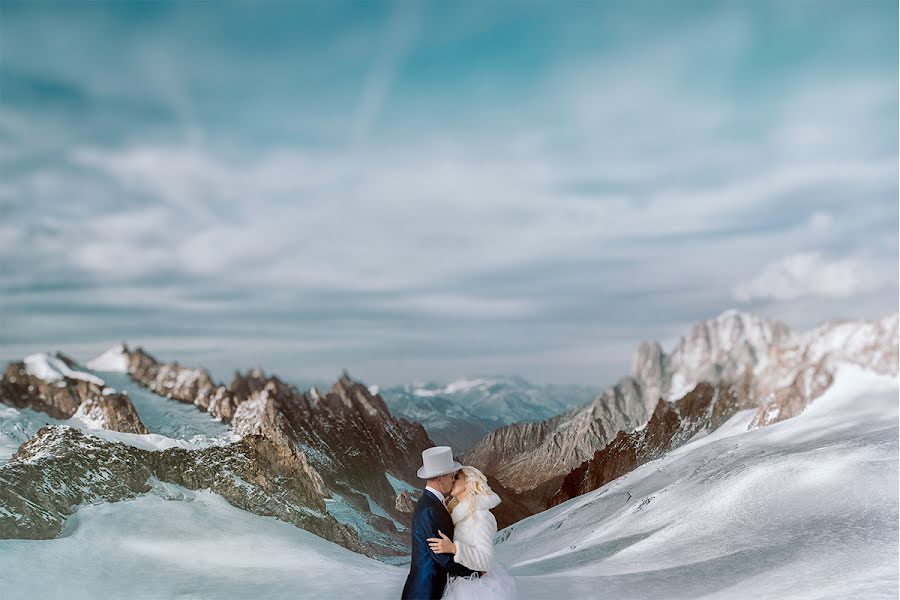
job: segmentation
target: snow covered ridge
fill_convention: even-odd
[[[21,447],[7,464],[0,468],[0,539],[49,539],[58,536],[68,517],[82,504],[100,501],[112,502],[136,497],[149,491],[152,478],[196,489],[207,488],[223,496],[235,506],[257,514],[273,516],[356,551],[363,549],[354,533],[326,513],[321,482],[302,455],[260,436],[248,436],[228,446],[212,446],[189,451],[179,448],[151,451],[86,435],[75,427],[50,426],[42,428]]]
[[[87,428],[105,428],[127,433],[144,434],[148,432],[127,395],[120,393],[105,384],[103,379],[79,369],[73,360],[63,355],[35,354],[27,357],[21,362],[8,364],[0,380],[0,402],[19,408],[27,407],[37,411],[46,413],[55,419],[72,419]]]
[[[898,317],[896,313],[872,321],[831,321],[806,332],[796,333],[780,322],[730,310],[713,319],[695,324],[667,354],[657,342],[642,342],[635,354],[632,372],[590,402],[557,418],[545,420],[541,426],[518,424],[507,426],[488,435],[463,458],[496,478],[503,484],[521,492],[533,490],[556,477],[564,477],[603,448],[621,431],[630,432],[647,424],[660,397],[672,403],[703,382],[711,384],[749,382],[748,397],[759,410],[754,426],[770,424],[799,414],[810,402],[829,387],[837,362],[854,364],[879,374],[896,375],[898,363]]]
[[[104,386],[104,381],[97,376],[84,372],[72,369],[62,358],[45,353],[38,353],[26,357],[23,361],[29,374],[48,382],[54,382],[61,381],[65,378],[77,379],[90,382],[100,386]]]
[[[142,350],[122,346],[105,353],[102,360],[90,361],[94,367],[115,367],[119,371],[103,371],[103,377],[130,393],[119,393],[69,359],[59,356],[8,365],[0,384],[0,401],[22,410],[4,411],[0,422],[19,428],[19,432],[0,432],[0,446],[15,448],[13,441],[22,444],[3,468],[8,473],[41,457],[47,469],[59,468],[68,473],[90,472],[83,497],[103,496],[105,460],[99,452],[81,453],[65,446],[88,444],[73,433],[57,438],[35,429],[31,410],[46,412],[60,425],[73,426],[86,435],[92,448],[102,443],[114,444],[116,456],[138,457],[137,474],[146,468],[154,469],[170,456],[186,459],[184,466],[173,465],[174,473],[156,473],[161,479],[194,478],[197,470],[190,460],[218,452],[233,453],[249,440],[264,439],[304,467],[298,477],[313,487],[323,514],[340,526],[341,535],[304,516],[310,507],[298,504],[284,507],[283,519],[359,551],[387,558],[408,554],[407,513],[389,479],[414,481],[421,451],[432,444],[421,425],[394,418],[380,397],[345,374],[328,390],[304,392],[258,370],[236,375],[229,386],[214,382],[205,369],[158,362]],[[25,517],[20,505],[34,503],[45,487],[27,488],[31,475],[19,482],[26,486],[17,497],[0,498],[0,511],[24,517],[25,538],[45,531],[38,518]],[[273,479],[293,487],[303,482],[284,480],[284,467],[271,461],[261,463],[252,480]],[[70,498],[63,498],[52,530],[65,521]],[[125,415],[132,417],[133,428],[119,426]],[[152,432],[140,421],[135,403],[152,428]],[[235,484],[258,497],[243,481]],[[136,493],[144,486],[140,482],[129,488]],[[259,514],[269,514],[264,506],[256,506]],[[35,370],[52,381],[37,378]],[[127,373],[120,372],[127,357]],[[75,380],[67,374],[86,375]],[[222,472],[215,477],[234,478]],[[349,535],[353,542],[340,540]]]
[[[100,355],[86,363],[87,368],[95,371],[127,373],[129,369],[129,357],[127,348],[123,343],[112,347]]]
[[[497,534],[496,556],[517,578],[524,599],[589,597],[589,590],[602,590],[604,598],[811,598],[824,599],[898,597],[898,423],[898,380],[855,365],[837,364],[832,385],[808,409],[795,418],[763,428],[748,430],[754,411],[739,412],[723,426],[595,490],[518,523]]]

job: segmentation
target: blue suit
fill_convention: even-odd
[[[411,529],[411,546],[412,550],[410,571],[401,596],[402,600],[428,600],[441,598],[446,584],[448,574],[456,576],[470,576],[473,571],[456,563],[452,554],[434,554],[428,544],[428,538],[439,538],[438,529],[453,540],[454,526],[449,513],[440,500],[429,491],[425,489],[414,510]]]

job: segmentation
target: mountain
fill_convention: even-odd
[[[486,435],[500,427],[518,422],[542,421],[588,401],[597,393],[592,387],[571,385],[536,385],[516,376],[506,377],[494,376],[458,380],[448,384],[420,383],[382,389],[379,392],[393,413],[423,424],[432,439],[438,444],[451,446],[458,454],[467,451]]]
[[[837,365],[831,386],[800,416],[762,428],[750,428],[757,409],[741,410],[718,428],[597,489],[499,531],[495,539],[496,558],[516,577],[521,599],[606,597],[649,599],[708,598],[714,600],[740,598],[894,598],[898,596],[897,557],[900,552],[897,534],[898,441],[898,381],[849,365]],[[67,521],[62,536],[49,542],[0,538],[4,598],[96,598],[253,597],[377,599],[398,597],[408,570],[376,561],[279,520],[239,509],[218,493],[151,479],[148,492],[123,502],[82,503]],[[48,576],[48,565],[66,565],[65,576]],[[138,390],[129,392],[139,410],[144,405]],[[178,410],[192,407],[169,401],[162,405]]]
[[[385,558],[407,555],[409,513],[396,507],[400,492],[415,492],[419,482],[415,476],[422,450],[433,445],[421,425],[392,417],[382,399],[345,374],[326,392],[313,388],[304,392],[258,370],[236,374],[229,385],[216,383],[206,370],[160,362],[144,351],[120,345],[88,363],[95,369],[113,369],[91,373],[69,361],[63,380],[47,370],[17,363],[9,366],[2,382],[2,402],[24,408],[10,418],[0,414],[0,420],[14,427],[3,445],[16,448],[14,440],[27,440],[0,470],[0,479],[7,481],[7,495],[0,497],[0,506],[10,506],[13,522],[0,527],[0,534],[9,537],[44,537],[58,534],[73,507],[89,499],[122,500],[148,491],[150,478],[195,489],[210,488],[241,508],[283,519],[345,546]],[[73,394],[85,388],[104,398],[122,398],[134,412],[146,415],[150,426],[136,435],[109,432],[101,423],[75,419]],[[37,419],[26,411],[58,406],[50,419]],[[111,478],[106,464],[120,466],[132,479]],[[34,388],[32,403],[24,405],[18,392]],[[297,497],[295,478],[305,480],[306,492]],[[78,486],[58,487],[66,478],[81,482]],[[74,386],[72,394],[59,391],[64,384]],[[103,377],[128,391],[115,391]],[[103,456],[103,460],[86,460],[85,455]],[[59,401],[50,402],[48,393],[54,392]],[[180,471],[191,474],[187,480],[180,479]],[[47,497],[43,489],[57,490]],[[253,472],[249,464],[257,464],[258,472]]]
[[[379,543],[385,553],[405,554],[407,541],[400,524],[410,516],[396,509],[396,500],[403,487],[402,482],[418,482],[415,474],[421,460],[421,451],[433,445],[421,424],[394,418],[380,396],[371,394],[365,386],[351,379],[346,373],[325,393],[315,388],[303,393],[273,377],[266,377],[260,373],[251,373],[242,377],[239,385],[231,384],[239,394],[242,384],[251,392],[237,408],[232,421],[232,428],[238,435],[259,434],[303,453],[322,476],[333,500],[342,504],[342,510],[363,516],[368,525],[389,536],[391,540]]]
[[[666,354],[657,342],[643,342],[635,353],[632,372],[584,406],[541,422],[509,425],[488,435],[463,457],[467,463],[478,466],[518,493],[542,496],[549,501],[567,476],[587,461],[605,459],[597,454],[622,432],[631,432],[649,423],[661,398],[666,403],[681,399],[701,384],[732,386],[745,381],[747,402],[759,410],[754,425],[763,425],[797,413],[830,385],[832,365],[838,361],[856,364],[879,373],[896,374],[898,350],[898,316],[894,314],[875,321],[833,321],[807,332],[793,333],[784,323],[730,310],[711,320],[698,323]],[[671,447],[671,439],[658,448],[643,456],[654,455]]]
[[[895,598],[898,594],[897,560],[898,548],[898,380],[851,364],[834,363],[833,384],[801,415],[763,428],[751,428],[757,410],[742,410],[711,434],[698,436],[683,446],[592,491],[513,525],[495,536],[496,556],[518,580],[522,599],[594,597],[601,589],[603,597],[658,599],[685,598]]]
[[[596,451],[593,457],[566,475],[548,505],[553,506],[596,489],[684,444],[699,434],[709,431],[714,431],[736,413],[754,406],[748,395],[749,377],[745,377],[741,384],[731,385],[720,383],[714,386],[706,382],[702,382],[680,399],[672,402],[660,399],[648,423],[644,426],[629,432],[622,431],[601,450]]]
[[[234,444],[191,450],[176,448],[154,451],[85,434],[75,427],[49,426],[41,429],[20,448],[7,464],[0,468],[0,538],[47,539],[57,537],[77,507],[86,503],[121,501],[148,492],[154,480],[177,484],[192,489],[208,489],[220,494],[235,506],[260,515],[274,516],[353,550],[363,551],[353,532],[341,525],[325,510],[323,482],[306,462],[304,457],[261,436],[247,436]]]
[[[182,402],[194,404],[215,417],[229,422],[242,398],[236,395],[226,386],[214,383],[212,377],[206,369],[180,366],[177,362],[169,363],[160,363],[140,348],[131,351],[123,344],[114,347],[87,363],[88,368],[98,371],[125,372],[135,381],[161,396]]]
[[[122,432],[144,434],[149,433],[127,395],[121,394],[106,386],[103,380],[96,376],[78,369],[74,361],[62,354],[51,355],[41,353],[27,356],[24,361],[8,364],[0,381],[0,403],[22,408],[28,407],[57,419],[73,418],[91,424],[96,428],[104,428]]]

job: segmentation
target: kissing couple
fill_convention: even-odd
[[[496,519],[490,511],[502,501],[491,489],[483,473],[474,467],[461,465],[453,459],[451,447],[439,446],[422,451],[423,464],[416,475],[425,482],[425,487],[413,513],[411,529],[411,566],[402,594],[402,600],[450,599],[455,600],[513,600],[516,596],[516,581],[494,561],[493,539],[497,531]]]

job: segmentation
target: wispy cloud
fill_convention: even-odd
[[[781,300],[791,300],[807,296],[831,298],[849,298],[868,293],[882,286],[882,280],[871,263],[863,259],[854,257],[845,257],[829,260],[817,251],[791,255],[767,266],[754,278],[735,287],[734,294],[736,301],[745,302],[759,298]]]
[[[394,0],[385,28],[384,37],[373,57],[372,64],[365,78],[356,111],[352,122],[351,139],[351,150],[355,152],[365,143],[368,134],[390,93],[391,87],[404,58],[410,50],[416,34],[419,18],[419,4],[411,0]]]

